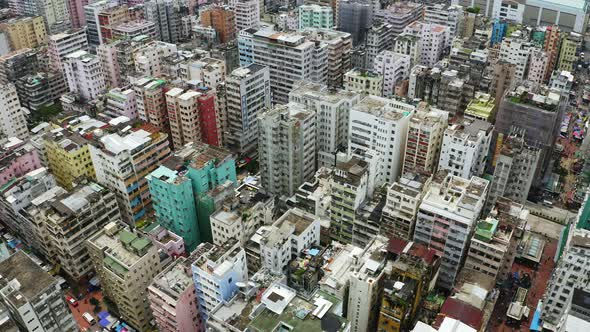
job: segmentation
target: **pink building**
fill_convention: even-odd
[[[160,332],[199,332],[205,330],[204,324],[197,308],[194,282],[192,277],[191,262],[182,256],[157,276],[148,288],[148,295],[155,320]]]
[[[32,171],[41,167],[41,162],[36,149],[30,144],[26,144],[17,138],[10,138],[8,143],[5,144],[0,151],[0,186],[4,185],[13,179],[23,176]]]
[[[167,253],[169,256],[174,257],[185,256],[185,247],[183,238],[169,231],[165,228],[161,226],[157,226],[148,232],[148,236],[157,247]]]
[[[67,4],[68,8],[71,18],[72,28],[77,29],[85,26],[86,22],[84,10],[84,6],[88,5],[89,0],[68,0]]]

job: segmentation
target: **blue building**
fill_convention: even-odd
[[[493,24],[492,27],[491,42],[491,46],[492,46],[498,43],[501,43],[503,39],[506,35],[508,28],[508,23],[504,21],[500,21],[499,19],[496,19]]]
[[[238,284],[243,283],[248,281],[248,275],[245,250],[240,246],[239,240],[231,239],[221,246],[219,246],[209,243],[201,243],[188,259],[192,262],[193,279],[195,284],[195,289],[200,313],[206,321],[212,309],[216,307],[221,303],[228,301],[238,293],[239,289]]]

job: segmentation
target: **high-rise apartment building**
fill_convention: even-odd
[[[578,213],[577,220],[569,227],[560,240],[563,247],[560,254],[560,258],[548,282],[544,295],[546,299],[543,303],[542,313],[541,318],[544,324],[549,330],[556,331],[562,331],[562,326],[565,320],[564,317],[567,312],[568,306],[577,289],[586,291],[590,291],[588,284],[587,279],[590,274],[590,233],[588,220],[588,216],[590,212],[590,204],[589,195],[587,194],[584,202]]]
[[[256,29],[260,26],[261,8],[260,9],[261,2],[258,0],[232,0],[227,4],[233,9],[235,18],[235,26],[236,32],[246,29],[252,28]]]
[[[545,80],[547,76],[547,71],[549,67],[549,57],[547,52],[539,50],[531,50],[528,72],[526,79],[530,81],[534,82],[538,84],[542,84]]]
[[[224,145],[234,152],[243,155],[255,156],[257,154],[258,138],[258,116],[263,110],[271,106],[270,76],[268,67],[256,64],[250,64],[250,65],[236,69],[227,77],[225,85],[225,96],[226,104],[225,121],[222,125],[224,133]]]
[[[432,290],[438,274],[441,258],[435,254],[433,249],[426,248],[424,245],[397,238],[390,238],[387,250],[389,254],[395,257],[392,263],[391,272],[385,277],[383,294],[379,317],[378,331],[389,332],[396,332],[409,330],[414,323],[423,302]]]
[[[148,77],[137,80],[133,84],[133,88],[135,92],[137,104],[137,112],[140,120],[147,122],[153,125],[163,132],[169,132],[170,128],[166,104],[165,90],[166,86],[166,81],[162,79],[154,79]]]
[[[373,64],[373,71],[377,73],[383,77],[383,84],[381,96],[386,97],[391,97],[394,95],[396,86],[409,77],[410,69],[410,56],[395,53],[391,51],[386,50],[379,53],[375,58]]]
[[[379,317],[379,311],[383,290],[383,285],[386,274],[386,255],[387,239],[379,236],[373,239],[361,253],[361,257],[355,265],[352,272],[350,272],[348,304],[348,318],[350,322],[351,331],[355,332],[372,331],[377,330],[377,325]]]
[[[166,228],[181,236],[184,240],[186,248],[191,252],[200,242],[213,242],[208,215],[199,214],[201,202],[200,197],[219,186],[229,182],[232,187],[237,183],[235,160],[232,154],[227,150],[214,146],[192,143],[194,144],[184,146],[177,154],[147,176],[147,180],[152,198],[156,219]]]
[[[69,190],[73,189],[80,181],[91,179],[95,179],[95,173],[89,150],[89,141],[82,136],[84,133],[78,133],[77,131],[68,129],[60,129],[45,134],[43,143],[45,148],[45,152],[48,168],[56,178],[57,183],[62,187]],[[105,124],[101,122],[97,122],[98,126],[89,122],[93,129],[99,129],[100,126]]]
[[[316,169],[316,115],[315,111],[306,110],[302,105],[292,103],[285,105],[279,105],[258,115],[259,129],[259,138],[258,151],[262,185],[268,192],[278,196],[283,195],[292,196],[299,186],[304,182],[311,179]]]
[[[24,215],[22,211],[31,204],[32,200],[46,193],[49,197],[53,191],[64,191],[61,188],[57,189],[55,179],[46,168],[42,167],[28,173],[21,177],[14,179],[10,185],[4,185],[1,192],[2,196],[0,200],[0,216],[4,221],[4,225],[9,229],[11,233],[17,236],[36,250],[39,246],[36,236],[33,232],[34,227],[29,219]]]
[[[289,93],[297,81],[310,81],[320,83],[325,83],[327,79],[328,65],[328,48],[326,44],[318,43],[308,40],[304,34],[294,32],[290,33],[278,32],[271,29],[262,29],[255,32],[242,31],[238,39],[239,43],[240,61],[241,66],[253,63],[269,67],[273,103],[287,103]]]
[[[414,22],[405,27],[404,31],[404,35],[412,35],[418,38],[417,42],[415,45],[419,64],[429,67],[433,67],[442,57],[446,49],[450,44],[450,32],[449,27],[442,25],[419,22]]]
[[[419,206],[425,193],[425,189],[429,188],[430,176],[422,176],[410,173],[405,173],[395,182],[387,188],[387,196],[381,219],[381,228],[380,233],[388,238],[397,237],[408,241],[412,239],[415,222]]]
[[[216,106],[215,95],[213,91],[205,89],[198,91],[173,88],[165,93],[167,111],[173,145],[177,149],[190,142],[202,142],[210,145],[221,146],[221,128],[219,112]]]
[[[331,223],[329,232],[330,238],[341,243],[352,244],[354,235],[354,224],[357,210],[366,199],[369,192],[369,181],[370,172],[368,163],[353,156],[349,161],[337,164],[330,179],[330,191],[331,199],[329,209],[329,216]]]
[[[50,72],[39,72],[35,74],[27,75],[22,77],[16,81],[17,94],[18,94],[21,105],[31,111],[36,111],[45,106],[52,104],[68,91],[67,85],[62,74],[49,71]]]
[[[100,14],[104,11],[106,12],[113,8],[116,8],[117,4],[116,2],[112,2],[108,0],[100,0],[95,2],[84,5],[84,12],[86,24],[86,32],[88,39],[88,44],[91,50],[95,50],[98,45],[105,43],[102,33],[101,29],[101,25],[103,22],[101,18],[99,18]]]
[[[511,36],[504,39],[501,44],[499,57],[498,59],[515,65],[515,78],[520,80],[526,78],[529,61],[531,52],[534,50],[534,44],[526,40],[522,34],[522,31],[516,31],[511,34]]]
[[[454,124],[445,129],[442,144],[438,166],[439,170],[447,170],[453,175],[461,177],[465,179],[469,179],[473,176],[482,176],[485,168],[488,152],[492,138],[492,133],[493,127],[490,123],[480,120],[473,120],[465,119],[462,123]]]
[[[301,5],[298,9],[299,29],[311,28],[315,28],[332,29],[334,26],[333,19],[333,15],[332,8],[330,7],[315,5]]]
[[[526,202],[540,158],[541,150],[538,146],[528,144],[525,140],[526,134],[523,130],[515,129],[510,134],[504,137],[497,143],[493,166],[495,167],[487,201],[487,209],[491,210],[498,198],[503,197],[510,199],[515,202],[522,204]]]
[[[137,75],[141,75],[145,78],[156,77],[160,77],[167,74],[166,58],[175,56],[178,51],[177,45],[160,41],[152,41],[139,46],[135,49],[127,50],[131,52],[131,61],[134,66],[135,74]]]
[[[383,89],[383,76],[379,74],[372,71],[368,71],[360,70],[355,68],[345,73],[344,78],[344,86],[345,90],[375,96],[381,96]]]
[[[44,18],[46,27],[49,33],[58,33],[67,30],[71,28],[71,19],[69,11],[68,13],[67,0],[35,1],[30,1],[22,1],[22,11],[16,11],[21,15],[30,17],[39,16]]]
[[[394,41],[393,27],[389,24],[378,21],[373,24],[367,32],[364,48],[365,52],[365,65],[362,69],[368,69],[373,68],[374,61],[378,54],[384,51],[393,49]]]
[[[199,13],[201,26],[212,27],[216,32],[220,43],[224,44],[229,42],[236,38],[236,18],[233,10],[228,7],[217,6],[213,6],[204,10]]]
[[[51,69],[57,72],[64,72],[64,63],[67,55],[82,50],[88,50],[88,41],[85,28],[82,29],[72,30],[55,34],[49,36],[48,41],[48,54],[50,66]]]
[[[187,258],[181,257],[155,277],[153,281],[148,288],[148,295],[155,320],[160,332],[200,332],[205,331],[204,322],[200,316],[197,308],[195,294],[195,285],[192,276],[191,263],[193,262]]]
[[[489,185],[488,181],[477,177],[466,179],[449,174],[445,169],[435,174],[423,198],[419,208],[413,240],[418,243],[422,243],[435,250],[438,256],[442,257],[441,270],[436,284],[445,289],[452,289],[455,283],[460,268],[468,252],[469,240],[476,222],[480,217],[483,208]]]
[[[83,100],[90,101],[96,99],[99,94],[104,92],[106,88],[106,83],[99,58],[85,51],[81,50],[70,54],[65,57],[64,67],[65,71],[65,75],[70,92],[78,94]]]
[[[5,55],[0,57],[0,84],[14,83],[19,79],[25,76],[34,74],[38,72],[39,68],[38,54],[36,51],[29,49],[21,49],[21,50],[8,53]]]
[[[402,174],[407,172],[412,173],[430,175],[434,173],[438,168],[439,157],[444,134],[448,126],[448,113],[434,108],[429,107],[426,103],[421,103],[410,120],[405,149]]]
[[[165,160],[169,157],[170,151],[167,134],[160,132],[152,126],[146,124],[140,127],[129,130],[113,128],[112,132],[98,136],[90,146],[90,151],[98,182],[115,192],[123,220],[132,225],[137,221],[152,214],[152,204],[147,181],[143,178],[154,170]]]
[[[128,230],[121,228],[120,224],[112,222],[90,237],[86,243],[90,258],[101,283],[102,289],[107,297],[116,304],[122,319],[141,331],[145,331],[150,327],[150,322],[153,318],[148,297],[148,287],[154,278],[162,269],[157,247],[152,244],[151,240]]]
[[[581,44],[583,39],[582,35],[574,32],[571,32],[562,38],[557,65],[558,70],[563,70],[571,72],[574,70],[576,62],[578,58],[576,54],[578,48]]]
[[[2,278],[0,282],[0,296],[12,317],[20,327],[15,331],[21,331],[21,327],[28,331],[53,332],[71,332],[79,330],[65,300],[63,293],[56,278],[46,272],[26,254],[22,251],[18,251],[0,263],[0,274]]]
[[[463,7],[459,5],[445,4],[440,3],[440,4],[427,5],[424,10],[424,20],[425,22],[449,27],[451,39],[461,33],[463,25],[464,13]]]
[[[510,134],[514,127],[525,130],[525,140],[527,144],[541,148],[541,154],[535,175],[533,185],[538,185],[541,181],[550,159],[555,141],[558,135],[560,122],[565,108],[565,101],[560,96],[560,91],[556,90],[551,90],[544,86],[539,86],[530,82],[524,82],[523,84],[515,86],[509,91],[505,95],[500,104],[496,119],[495,130],[496,133],[501,133],[505,136]]]
[[[44,234],[44,240],[42,244],[47,254],[45,258],[52,263],[60,266],[65,273],[74,280],[78,280],[89,275],[93,270],[90,258],[84,242],[93,234],[100,230],[110,222],[119,222],[120,218],[119,211],[114,194],[105,188],[95,183],[80,184],[69,192],[57,196],[53,199],[46,201],[40,205],[35,204],[25,210],[27,216],[35,226],[37,234]]]
[[[305,36],[308,41],[318,44],[320,48],[325,48],[327,52],[327,73],[326,84],[331,87],[338,88],[342,87],[344,74],[352,68],[352,39],[349,33],[337,31],[329,29],[307,28],[299,32]]]
[[[317,161],[318,168],[335,166],[336,154],[339,152],[345,152],[348,142],[348,121],[350,108],[361,100],[361,96],[357,93],[343,90],[333,90],[324,85],[313,83],[302,83],[294,88],[289,97],[289,101],[303,105],[307,109],[315,111],[316,115],[316,139]]]
[[[376,9],[374,12],[374,18],[381,21],[392,25],[395,36],[401,34],[408,25],[423,18],[424,5],[420,3],[405,1],[396,2],[383,9]]]
[[[398,101],[369,95],[355,105],[350,111],[349,126],[348,154],[357,157],[375,165],[376,174],[370,174],[376,188],[386,183],[394,183],[401,173],[406,140],[410,119],[413,115],[415,107],[411,105]]]
[[[0,150],[0,187],[19,178],[34,170],[41,168],[41,159],[37,150],[33,145],[16,138],[9,138]]]
[[[16,137],[22,140],[26,140],[29,136],[29,134],[26,123],[25,114],[20,104],[15,85],[11,83],[8,84],[0,85],[0,136],[7,138],[10,137]]]
[[[305,249],[309,249],[315,246],[319,245],[320,235],[320,220],[315,216],[296,208],[288,210],[283,214],[271,225],[264,225],[259,228],[246,244],[246,254],[248,262],[248,269],[250,273],[258,272],[259,266],[275,273],[280,274],[288,268],[290,261],[303,253]]]
[[[548,61],[548,66],[547,75],[551,74],[555,68],[559,54],[559,49],[561,38],[561,32],[557,26],[548,26],[544,28],[543,48],[547,53],[549,58]],[[550,76],[546,76],[545,79],[546,79]]]
[[[244,249],[240,246],[240,242],[234,239],[230,239],[221,246],[214,245],[210,243],[202,243],[188,258],[192,263],[193,280],[195,285],[198,308],[204,320],[208,318],[211,311],[222,303],[230,300],[238,293],[239,289],[237,283],[248,282],[248,269],[246,263],[246,255]]]
[[[168,0],[149,0],[144,3],[145,15],[146,20],[155,23],[158,35],[163,42],[174,43],[178,42],[180,35],[180,13],[177,5],[174,1]]]
[[[112,34],[114,39],[130,39],[141,36],[148,36],[156,40],[159,40],[159,32],[156,25],[154,22],[141,19],[142,20],[137,20],[125,22],[118,24],[112,28]]]
[[[490,93],[495,100],[498,105],[502,99],[504,95],[505,91],[511,87],[512,83],[515,79],[516,66],[514,64],[504,61],[499,60],[493,67],[493,74],[492,81],[490,87]]]
[[[101,44],[107,43],[115,38],[114,29],[121,24],[125,23],[130,20],[130,15],[128,7],[125,3],[114,7],[104,9],[98,13],[98,26]]]
[[[516,246],[518,242],[515,237],[516,227],[505,221],[489,217],[484,220],[480,220],[475,227],[466,260],[463,269],[468,269],[480,272],[493,278],[497,281],[503,281],[506,277],[510,275],[513,262],[516,255]]]
[[[7,34],[10,44],[12,50],[19,50],[25,48],[36,48],[46,44],[47,42],[47,33],[44,20],[39,16],[34,17],[14,18],[0,23],[0,30]]]
[[[132,120],[138,118],[137,106],[136,101],[136,94],[134,90],[128,87],[124,88],[118,88],[112,89],[106,94],[105,109],[105,114],[112,118],[116,118],[120,116],[125,116]]]
[[[372,4],[354,0],[341,0],[337,2],[337,16],[336,25],[338,26],[338,30],[352,34],[353,43],[355,46],[363,43],[366,37],[367,30],[373,25],[373,8]]]

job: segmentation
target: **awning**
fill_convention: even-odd
[[[542,303],[543,302],[539,301],[532,320],[531,323],[530,327],[530,331],[541,331],[542,329],[541,321],[540,316],[541,318],[541,311]]]

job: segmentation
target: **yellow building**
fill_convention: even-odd
[[[90,154],[87,140],[78,134],[66,129],[64,129],[58,132],[53,131],[45,135],[44,142],[48,167],[56,179],[56,182],[65,189],[70,190],[75,187],[75,183],[77,179],[87,178],[95,180],[95,171]]]
[[[11,19],[0,24],[0,30],[6,33],[9,39],[12,50],[19,50],[25,48],[35,48],[43,45],[47,43],[47,33],[43,17],[39,16],[34,17],[28,17]]]
[[[578,60],[576,53],[577,48],[579,47],[583,40],[583,36],[574,32],[570,32],[568,35],[564,36],[561,43],[558,63],[557,68],[560,71],[567,71],[571,72],[574,70],[576,61]]]

